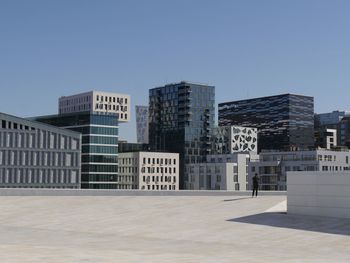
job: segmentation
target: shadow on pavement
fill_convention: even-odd
[[[308,231],[318,232],[331,234],[346,235],[350,236],[350,219],[345,219],[326,217],[307,216],[301,215],[291,215],[284,213],[269,213],[268,212],[264,213],[258,214],[237,218],[226,220],[228,221],[242,223],[261,225],[269,226],[274,227],[285,228]]]
[[[252,199],[252,197],[243,197],[239,198],[230,199],[222,200],[225,202],[232,201],[236,201],[246,199]]]

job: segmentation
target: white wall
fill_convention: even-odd
[[[314,172],[307,172],[304,171],[300,172],[287,172],[287,205],[288,213],[293,214],[313,215],[343,218],[350,218],[350,172],[322,172],[318,171]]]

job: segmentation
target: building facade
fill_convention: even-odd
[[[151,150],[178,153],[180,154],[180,189],[187,189],[189,183],[187,174],[185,172],[185,164],[203,162],[208,154],[211,150],[211,131],[214,126],[214,122],[215,110],[214,106],[215,98],[215,87],[206,85],[184,82],[169,84],[149,90],[149,141]]]
[[[31,121],[2,113],[0,115],[0,188],[14,188],[18,187],[29,188],[80,188],[80,169],[81,147],[81,134]]]
[[[136,143],[131,143],[124,140],[119,140],[118,147],[118,153],[133,152],[137,152],[150,151],[149,146],[148,144]]]
[[[106,114],[90,112],[84,112],[45,116],[33,118],[37,121],[81,133],[82,137],[81,175],[81,187],[89,189],[117,189],[118,181],[118,132],[119,128],[118,123],[118,118],[117,114]]]
[[[286,186],[287,176],[287,172],[292,171],[332,171],[336,172],[349,171],[350,167],[349,159],[350,159],[350,150],[342,151],[333,151],[324,149],[320,150],[304,151],[276,152],[260,152],[258,159],[251,159],[249,166],[249,177],[248,181],[249,187],[251,190],[252,178],[256,172],[260,177],[260,190],[279,190],[283,191],[287,190]]]
[[[136,106],[136,116],[137,136],[137,143],[148,144],[149,142],[149,123],[148,119],[149,113],[149,107],[147,106]]]
[[[220,126],[213,129],[212,154],[231,154],[237,152],[257,152],[257,129],[253,128],[237,126]]]
[[[347,117],[343,117],[341,121],[339,122],[337,126],[338,136],[338,145],[343,146],[347,146],[345,147],[350,148],[350,116],[345,116]]]
[[[186,165],[186,167],[189,177],[190,185],[190,189],[197,190],[221,190],[240,191],[244,191],[248,189],[247,178],[248,180],[248,165],[251,154],[256,158],[256,153],[234,153],[230,154],[208,155],[206,162]]]
[[[130,107],[131,103],[129,95],[108,92],[96,91],[84,92],[86,93],[77,94],[69,96],[64,96],[59,98],[59,114],[65,114],[83,112],[90,112],[106,114],[106,113],[117,114],[119,122],[128,122],[130,119]]]
[[[337,129],[333,129],[321,128],[322,129],[315,130],[315,146],[318,147],[327,149],[331,149],[336,147],[337,145]]]
[[[315,114],[315,132],[316,136],[315,141],[317,147],[319,143],[317,136],[323,133],[328,129],[335,129],[337,132],[337,139],[336,144],[339,146],[344,146],[350,148],[350,127],[349,123],[350,117],[350,111],[337,111],[339,110],[328,113]]]
[[[319,114],[315,114],[315,118],[317,119],[320,126],[331,125],[336,125],[340,122],[342,118],[346,116],[350,116],[350,111],[341,111],[337,110],[332,112]]]
[[[258,130],[258,152],[265,149],[278,150],[283,150],[308,149],[314,146],[314,108],[313,97],[290,94],[283,94],[281,95],[228,102],[219,104],[219,125],[222,126],[236,125],[257,128]]]
[[[145,152],[130,152],[128,153],[120,153],[119,158],[119,170],[118,189],[128,189],[151,190],[179,190],[179,154],[173,153]]]

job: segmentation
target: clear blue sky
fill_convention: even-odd
[[[170,82],[186,80],[216,85],[216,103],[227,101],[289,92],[315,96],[315,112],[325,112],[337,109],[350,109],[350,0],[291,0],[287,1],[277,0],[206,1],[202,0],[142,0],[138,1],[76,0],[37,1],[0,0],[0,111],[20,116],[31,116],[57,113],[57,97],[90,90],[99,90],[128,93],[132,96],[133,104],[148,104],[148,89]],[[122,125],[120,138],[135,139],[135,123]]]

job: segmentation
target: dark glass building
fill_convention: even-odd
[[[78,113],[74,113],[37,117],[32,119],[37,121],[55,126],[64,128],[78,132],[82,134],[82,148],[81,171],[81,188],[96,189],[118,189],[118,115],[109,113],[108,114],[87,112],[80,112]]]
[[[185,170],[185,164],[202,162],[210,150],[211,144],[210,145],[211,130],[214,126],[214,122],[215,110],[214,106],[215,96],[215,87],[211,86],[186,82],[170,84],[160,87],[150,89],[149,94],[149,144],[151,151],[160,151],[171,152],[180,154],[180,189],[191,189],[190,181]]]
[[[258,151],[265,150],[281,150],[285,151],[294,150],[304,150],[314,147],[314,102],[313,97],[290,94],[280,95],[228,102],[219,104],[219,126],[236,125],[250,127],[258,128]]]
[[[119,141],[118,146],[118,153],[135,152],[141,152],[149,151],[149,146],[148,144],[140,143],[130,143],[126,141]]]

